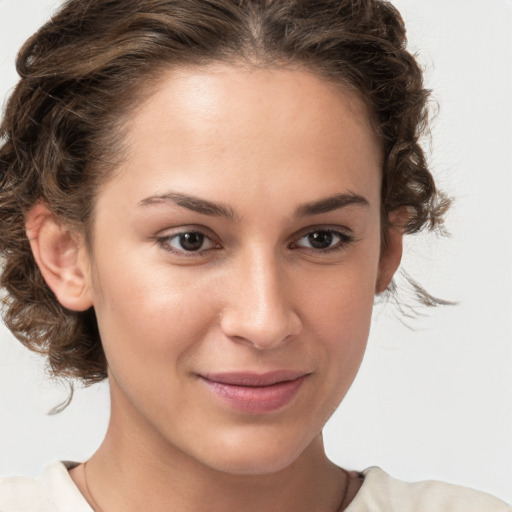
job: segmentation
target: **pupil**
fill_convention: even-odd
[[[333,234],[327,231],[321,231],[312,233],[308,236],[310,243],[313,248],[320,249],[325,249],[330,247],[333,241]]]
[[[192,232],[188,233],[180,234],[180,244],[182,248],[188,251],[195,251],[199,250],[202,246],[204,241],[204,235],[200,233]]]

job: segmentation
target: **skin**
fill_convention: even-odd
[[[104,511],[159,510],[200,511],[208,502],[208,510],[335,511],[339,507],[347,481],[346,475],[326,458],[320,431],[349,389],[361,363],[367,341],[374,296],[386,288],[401,259],[401,230],[391,227],[387,249],[381,249],[380,194],[382,154],[361,100],[304,70],[250,69],[217,64],[204,67],[175,71],[164,76],[156,91],[126,119],[126,157],[116,173],[99,191],[95,205],[92,248],[85,248],[81,234],[66,231],[41,204],[33,209],[27,226],[35,256],[46,280],[62,304],[78,311],[94,306],[109,366],[112,412],[106,439],[87,465],[87,479],[94,498]],[[261,414],[243,413],[218,400],[200,377],[210,372],[244,371],[258,373],[284,369],[301,371],[306,376],[296,396],[279,410]],[[199,250],[185,251],[181,234],[200,231],[205,236]],[[83,465],[71,471],[71,476],[91,503],[83,477]],[[194,211],[198,199],[218,205],[216,211]],[[325,251],[311,245],[315,235],[328,244]]]

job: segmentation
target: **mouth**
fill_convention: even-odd
[[[275,411],[282,408],[291,402],[298,392],[303,383],[309,375],[308,373],[288,370],[280,370],[261,374],[249,372],[239,372],[203,374],[200,378],[214,395],[223,403],[239,411],[254,414],[261,414]]]

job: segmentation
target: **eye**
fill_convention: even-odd
[[[171,252],[183,254],[192,253],[199,253],[219,247],[206,234],[200,231],[190,230],[192,231],[185,231],[159,238],[158,241],[163,247],[165,249]]]
[[[343,249],[343,248],[353,242],[353,236],[343,232],[331,229],[317,229],[307,233],[296,241],[292,246],[292,248],[299,247],[325,252]]]

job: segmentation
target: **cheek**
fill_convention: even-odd
[[[95,270],[95,309],[104,348],[110,368],[114,371],[119,366],[143,370],[150,365],[155,371],[158,366],[166,367],[168,372],[170,364],[179,366],[193,348],[195,343],[203,337],[211,318],[215,316],[214,306],[205,290],[205,283],[192,279],[187,279],[187,273],[173,271],[167,266],[153,266],[139,262],[134,258],[112,255],[101,260],[102,264],[97,264]]]
[[[307,312],[309,322],[318,324],[316,328],[324,330],[328,339],[344,339],[354,337],[354,341],[361,339],[368,331],[373,307],[378,265],[378,247],[375,243],[371,245],[376,247],[369,251],[363,244],[350,260],[343,262],[335,269],[327,268],[323,271],[316,272],[307,279],[301,279],[301,291],[297,292],[302,298],[304,311]],[[302,274],[307,277],[307,272]]]
[[[323,313],[318,315],[316,332],[325,340],[326,352],[329,358],[333,373],[333,378],[344,380],[355,377],[365,350],[369,332],[373,302],[373,293],[363,295],[348,294],[322,308]]]
[[[315,426],[319,432],[338,407],[350,388],[360,367],[366,347],[369,332],[373,302],[373,284],[370,280],[364,285],[366,277],[354,270],[348,273],[340,272],[340,280],[334,279],[323,285],[321,290],[315,286],[307,296],[307,305],[304,310],[308,312],[304,335],[310,342],[308,348],[311,359],[316,361],[319,371],[315,377],[317,384],[313,401],[312,415],[315,419]],[[372,273],[371,269],[367,269],[368,273]]]
[[[324,362],[329,371],[328,378],[329,384],[334,392],[342,395],[348,390],[360,366],[365,350],[370,328],[374,299],[375,282],[377,274],[377,257],[369,261],[357,260],[357,264],[341,266],[338,272],[323,279],[318,278],[307,286],[308,293],[302,293],[307,329],[322,347]]]

